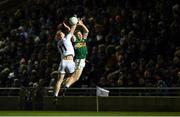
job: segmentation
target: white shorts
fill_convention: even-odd
[[[73,60],[62,60],[60,63],[60,64],[58,69],[59,73],[73,73],[75,70],[75,64]]]
[[[77,69],[83,69],[85,66],[85,60],[87,59],[77,59],[75,60],[76,68]]]

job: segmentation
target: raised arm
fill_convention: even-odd
[[[64,22],[62,23],[66,25],[64,25],[67,29],[68,27],[68,32],[69,32],[67,36],[67,40],[68,38],[70,40],[74,35],[75,30],[77,26],[77,23],[76,25],[72,25],[70,29]],[[73,38],[72,41],[74,40]]]
[[[69,33],[74,34],[74,32],[76,28],[77,25],[72,25],[71,28],[63,21],[63,24],[66,29],[67,27],[68,32],[71,32]]]
[[[89,31],[88,29],[84,24],[81,18],[78,23],[78,25],[82,27],[83,29],[83,38],[85,38],[86,39],[88,35]]]
[[[72,25],[69,32],[73,35],[77,26],[78,25]]]
[[[68,33],[70,31],[70,27],[67,25],[66,24],[64,20],[63,23],[63,24],[66,29],[67,27]]]

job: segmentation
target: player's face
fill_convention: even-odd
[[[76,34],[76,36],[80,39],[82,39],[82,34],[79,30]]]
[[[60,34],[61,39],[65,37],[65,35],[62,31]]]
[[[65,34],[62,32],[58,32],[56,35],[56,40],[60,40],[64,38]]]

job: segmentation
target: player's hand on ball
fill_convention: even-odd
[[[78,21],[78,25],[83,25],[83,23],[82,18]]]
[[[72,25],[76,25],[78,22],[78,18],[74,17],[70,17],[69,19],[69,23]]]

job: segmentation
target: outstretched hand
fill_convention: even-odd
[[[67,26],[65,22],[66,21],[63,21],[63,25],[66,27]]]
[[[83,23],[82,18],[78,21],[78,25],[83,25]]]
[[[68,29],[69,31],[70,29],[70,27],[66,25],[66,24],[64,20],[63,23],[64,27]]]

